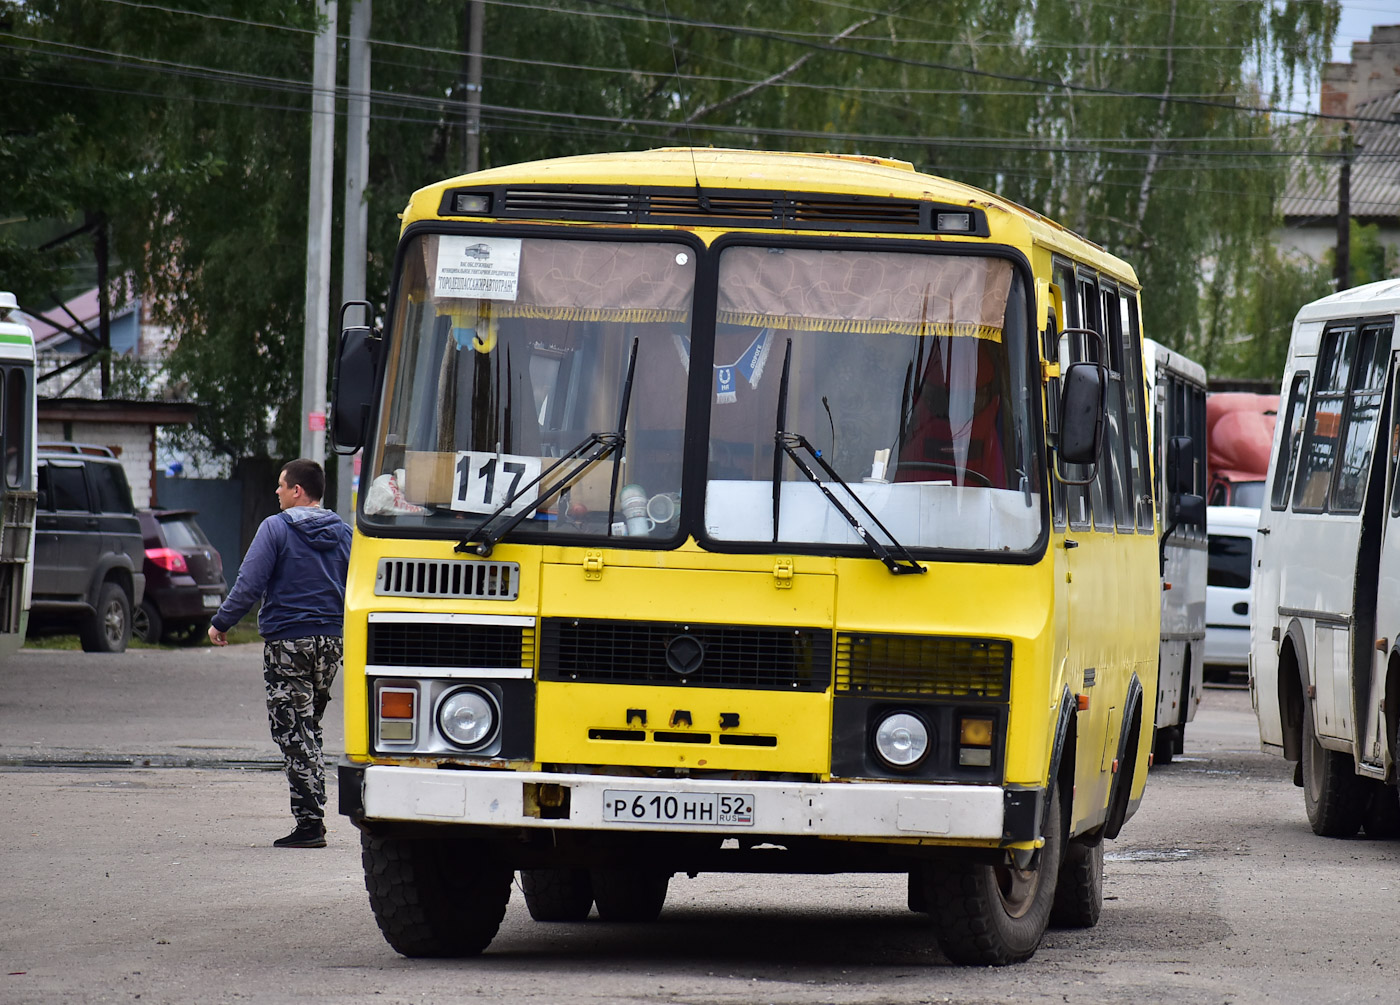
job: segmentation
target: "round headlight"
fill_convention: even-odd
[[[874,744],[877,755],[893,768],[909,768],[920,762],[927,753],[930,743],[929,728],[919,716],[905,712],[894,712],[880,721],[875,731]]]
[[[495,735],[498,722],[498,707],[493,697],[486,692],[473,688],[465,688],[450,693],[440,703],[437,716],[438,724],[442,733],[450,742],[465,748],[474,748],[482,745]]]

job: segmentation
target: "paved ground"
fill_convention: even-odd
[[[267,845],[290,825],[281,774],[256,768],[274,763],[260,698],[260,646],[224,650],[143,651],[116,658],[24,651],[0,675],[0,1002],[452,1002],[718,1003],[1055,1002],[1389,1002],[1400,998],[1400,956],[1393,933],[1400,890],[1400,842],[1323,840],[1310,834],[1288,764],[1259,753],[1247,691],[1212,689],[1187,735],[1187,756],[1153,774],[1144,808],[1110,847],[1103,918],[1095,930],[1051,933],[1030,964],[1000,969],[949,968],[917,916],[905,911],[902,876],[675,878],[662,920],[650,926],[534,924],[515,893],[500,934],[483,958],[463,961],[411,961],[393,954],[376,930],[363,890],[356,832],[336,817],[325,851],[282,851]],[[141,768],[183,761],[201,766],[175,769]]]

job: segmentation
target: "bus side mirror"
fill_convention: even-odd
[[[330,430],[332,451],[338,454],[352,454],[363,446],[367,437],[369,418],[373,405],[377,371],[378,350],[381,342],[379,334],[367,325],[345,327],[344,321],[347,310],[354,306],[364,307],[367,321],[372,307],[366,301],[350,301],[343,306],[341,312],[342,327],[332,388]]]
[[[1177,492],[1170,497],[1168,516],[1171,524],[1204,527],[1206,522],[1206,502],[1200,495]]]
[[[1166,470],[1168,491],[1174,494],[1191,492],[1194,487],[1193,448],[1193,441],[1190,436],[1178,435],[1168,439],[1166,459]]]
[[[1066,464],[1093,464],[1100,455],[1106,411],[1107,381],[1105,368],[1100,364],[1089,362],[1077,362],[1070,365],[1065,375],[1060,407],[1059,438],[1058,450],[1060,462]]]

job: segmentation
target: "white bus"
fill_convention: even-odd
[[[1373,838],[1395,832],[1397,816],[1395,781],[1397,722],[1400,718],[1400,495],[1396,469],[1400,414],[1396,406],[1396,316],[1400,309],[1400,281],[1389,280],[1334,294],[1301,308],[1294,322],[1271,458],[1271,475],[1259,525],[1259,554],[1251,613],[1251,682],[1262,747],[1299,763],[1293,779],[1303,788],[1306,813],[1315,834],[1346,837],[1364,827]]]
[[[19,648],[25,636],[30,603],[36,507],[36,465],[35,354],[33,335],[28,326],[10,318],[17,309],[16,297],[10,292],[0,292],[0,658],[5,658]]]
[[[1145,372],[1152,409],[1152,436],[1159,526],[1161,530],[1162,598],[1154,764],[1167,764],[1182,751],[1185,725],[1194,718],[1202,690],[1206,626],[1207,542],[1204,500],[1206,489],[1206,372],[1200,364],[1152,340],[1144,339]],[[1182,493],[1202,500],[1193,512],[1169,512],[1169,500]]]

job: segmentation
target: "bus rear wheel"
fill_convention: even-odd
[[[651,922],[657,920],[665,902],[670,878],[668,874],[628,869],[598,869],[591,872],[592,893],[601,920],[609,922]]]
[[[578,922],[586,920],[593,905],[593,890],[588,871],[584,869],[546,868],[520,871],[521,887],[528,911],[533,919],[540,922]]]
[[[1360,827],[1366,806],[1366,794],[1355,772],[1352,756],[1323,748],[1316,737],[1312,710],[1305,706],[1302,717],[1301,770],[1306,813],[1314,833],[1320,836],[1348,838],[1355,835]]]
[[[391,947],[406,957],[462,957],[478,955],[488,946],[498,930],[509,900],[513,870],[495,861],[488,850],[473,842],[453,839],[407,839],[380,837],[361,833],[362,861],[371,907],[380,930]]]
[[[1062,823],[1058,785],[1053,792],[1045,824],[1044,842],[1036,869],[1020,870],[1008,865],[964,864],[927,870],[926,902],[932,909],[932,918],[939,947],[952,962],[963,965],[1005,965],[1026,960],[1035,954],[1050,920],[1063,852]]]

